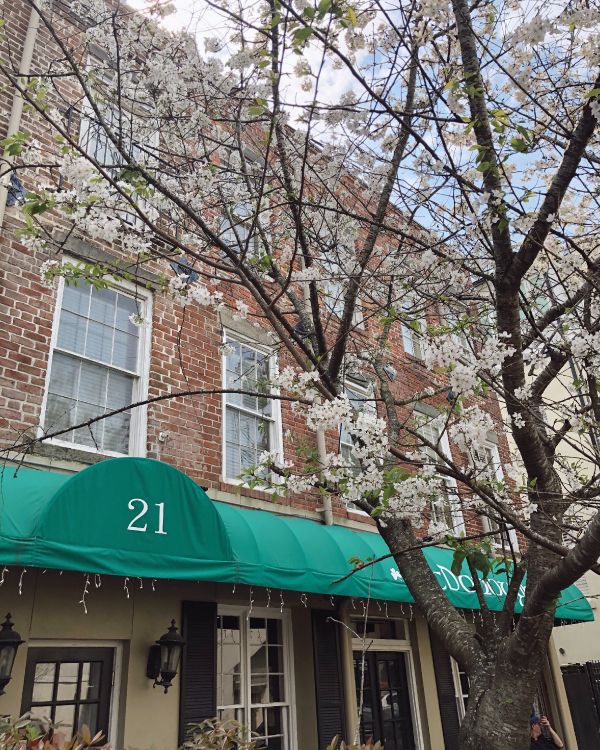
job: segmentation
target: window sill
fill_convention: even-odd
[[[32,451],[34,455],[57,460],[61,460],[89,465],[93,464],[108,458],[122,457],[129,455],[139,455],[134,453],[126,454],[109,451],[100,451],[95,449],[50,439],[42,443],[36,443]]]

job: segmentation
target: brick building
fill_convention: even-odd
[[[20,648],[0,713],[16,715],[30,708],[72,728],[83,723],[106,733],[113,746],[172,748],[183,738],[187,725],[215,715],[237,719],[258,733],[270,749],[321,748],[336,734],[354,735],[362,648],[355,631],[367,611],[369,641],[362,733],[384,739],[386,748],[452,748],[468,695],[466,678],[429,632],[396,568],[384,562],[339,584],[352,556],[384,555],[387,550],[369,516],[334,500],[331,519],[316,495],[308,493],[279,498],[243,485],[238,475],[266,449],[292,458],[299,444],[316,450],[316,437],[286,401],[223,393],[224,388],[240,386],[249,367],[255,385],[288,356],[268,328],[228,313],[238,295],[251,304],[237,286],[226,287],[226,306],[217,312],[192,304],[183,308],[160,291],[165,265],[154,261],[139,268],[122,246],[68,231],[59,218],[52,230],[63,246],[63,261],[102,263],[131,270],[133,279],[105,287],[43,283],[39,271],[49,255],[24,243],[18,232],[23,223],[14,183],[8,191],[4,179],[0,303],[0,443],[5,457],[0,504],[0,599],[27,645]],[[56,54],[55,42],[28,3],[16,0],[5,13],[2,59],[24,73],[28,48],[32,54],[31,71],[43,70]],[[418,329],[400,328],[389,355],[395,397],[405,399],[428,386],[445,387],[444,375],[432,380],[421,359]],[[178,676],[169,691],[154,690],[147,651],[174,618],[186,641]],[[450,573],[451,551],[435,548],[429,561],[448,597],[476,623],[477,602],[465,576]],[[468,532],[482,529],[481,517],[449,499],[450,493],[433,501],[427,517]],[[547,664],[546,710],[566,733],[569,726],[560,685],[553,686],[554,663]],[[0,136],[10,134],[19,102],[13,87],[0,90]],[[500,429],[483,448],[498,471],[509,456]],[[42,144],[50,136],[41,119],[25,111],[17,128],[32,132]],[[99,137],[91,138],[84,117],[74,116],[68,126],[94,149],[106,148]],[[150,403],[76,430],[68,427],[139,401]],[[324,437],[328,451],[352,448],[345,431],[332,430]],[[350,375],[344,384],[352,399],[368,398],[368,384]],[[65,36],[77,36],[77,20],[56,6]],[[421,411],[428,418],[445,404],[444,392]],[[492,580],[485,589],[490,598],[501,600],[503,582]],[[367,314],[356,330],[366,343],[372,334]],[[499,421],[498,405],[491,397],[479,403]],[[428,322],[439,322],[442,310],[427,311]],[[165,399],[169,394],[191,391],[208,393]],[[139,313],[148,322],[140,327],[129,319]],[[336,326],[335,302],[329,309],[330,326]],[[55,432],[61,433],[40,443],[32,440]],[[458,458],[458,449],[447,442],[446,449]]]

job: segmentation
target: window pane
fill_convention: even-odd
[[[266,734],[266,709],[259,707],[255,707],[251,709],[251,730],[259,735],[259,737],[264,737]]]
[[[61,313],[57,343],[58,347],[62,348],[75,353],[83,353],[85,346],[87,323],[87,319],[71,312],[63,310]]]
[[[54,720],[55,726],[59,724],[59,730],[66,735],[67,740],[72,738],[75,720],[75,706],[71,704],[67,705],[59,705],[55,706],[55,713]]]
[[[85,724],[87,726],[92,736],[95,735],[98,730],[98,721],[97,717],[98,713],[98,703],[92,703],[90,704],[84,704],[80,705],[79,715],[77,725],[77,727],[80,731]]]
[[[113,344],[113,338],[114,328],[92,321],[88,322],[88,329],[85,347],[85,355],[91,358],[110,364]]]
[[[81,689],[80,700],[96,700],[99,696],[100,683],[102,675],[102,662],[87,662],[82,665]]]
[[[240,445],[248,447],[254,447],[256,444],[256,418],[240,412],[239,419],[239,433]]]
[[[130,412],[124,412],[103,420],[103,427],[102,448],[111,451],[125,454],[128,450],[130,430],[131,416]]]
[[[112,327],[114,325],[116,301],[116,292],[110,289],[97,289],[92,287],[90,311],[89,316],[91,320],[99,322]]]
[[[75,399],[77,391],[80,362],[77,358],[70,357],[56,351],[53,356],[51,377],[49,387],[50,393]]]
[[[272,707],[267,710],[267,726],[269,735],[281,735],[283,728],[282,712],[284,710],[280,707]]]
[[[112,358],[112,365],[132,371],[137,371],[138,349],[138,336],[118,330],[115,331],[114,346]]]
[[[285,700],[284,679],[283,675],[276,675],[274,676],[269,676],[270,702],[282,702]]]
[[[132,404],[132,398],[134,377],[112,371],[108,375],[108,385],[106,405],[108,411],[114,410]]]
[[[256,352],[248,347],[242,347],[241,375],[242,389],[248,391],[257,391],[257,383]],[[244,407],[256,411],[258,410],[257,397],[245,394],[242,397],[242,403]]]
[[[60,664],[58,685],[57,692],[57,700],[62,701],[68,700],[71,701],[75,699],[77,687],[79,671],[79,663],[65,663]]]
[[[117,294],[117,308],[115,324],[117,329],[137,336],[139,330],[137,326],[130,321],[130,316],[141,312],[141,307],[134,298],[126,296],[122,294]]]
[[[274,673],[279,673],[283,672],[283,654],[282,647],[278,646],[269,646],[268,651],[268,664],[269,672]]]
[[[32,698],[32,702],[36,703],[43,702],[47,702],[52,701],[54,681],[56,666],[54,663],[40,663],[36,664],[35,670],[34,683]]]
[[[250,643],[249,648],[250,664],[252,673],[260,674],[262,675],[266,674],[267,670],[266,646]]]
[[[49,393],[47,401],[45,420],[44,421],[45,433],[53,432],[68,428],[75,423],[76,405],[76,401],[55,395]],[[60,439],[67,440],[72,440],[72,433],[67,433],[60,436]]]
[[[266,675],[262,674],[252,674],[251,681],[251,704],[268,704],[269,702],[268,680]]]
[[[99,421],[90,426],[82,427],[74,431],[74,442],[79,444],[97,448],[102,448],[102,442],[103,422]],[[104,412],[96,405],[78,402],[75,419],[77,424],[83,423]]]
[[[237,705],[241,703],[241,679],[242,661],[241,638],[239,618],[234,616],[220,616],[218,620],[217,657],[217,701],[220,706]]]
[[[281,620],[275,619],[267,619],[267,633],[269,644],[282,644],[282,624]]]
[[[96,364],[82,361],[79,382],[78,400],[90,404],[98,406],[106,404],[106,395],[108,372],[105,368]],[[96,414],[101,413],[102,410],[96,409]]]
[[[83,317],[87,317],[89,308],[91,291],[91,286],[84,281],[77,283],[65,284],[63,290],[62,309],[77,313]]]

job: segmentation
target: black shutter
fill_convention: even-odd
[[[318,737],[318,750],[325,750],[335,735],[343,739],[345,734],[344,695],[339,643],[338,624],[328,619],[331,615],[331,611],[312,610],[314,664],[315,674],[316,702]]]
[[[438,699],[444,739],[445,750],[457,750],[460,725],[456,701],[456,695],[450,657],[440,639],[430,630],[430,638],[434,670],[438,695]]]
[[[586,668],[583,664],[574,664],[561,667],[562,674],[578,746],[587,750],[596,750],[600,749],[599,721],[591,685]]]
[[[179,745],[186,739],[186,733],[190,724],[197,724],[206,719],[216,717],[216,641],[217,609],[216,603],[187,601],[182,602],[182,634],[186,642],[183,652],[181,666],[179,736]]]

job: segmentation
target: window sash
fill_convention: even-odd
[[[280,407],[271,396],[270,389],[265,389],[264,396],[248,396],[241,394],[225,393],[223,400],[224,426],[223,433],[223,476],[228,481],[240,481],[239,476],[245,468],[255,464],[263,451],[279,450]],[[236,348],[235,354],[223,354],[223,377],[225,389],[238,386],[242,390],[262,392],[259,380],[270,378],[274,365],[274,355],[252,345],[241,338],[228,334],[225,338],[225,344]],[[266,429],[265,439],[260,441],[259,429]],[[246,431],[245,440],[241,430],[244,422]],[[231,361],[234,355],[237,361]]]
[[[217,629],[217,713],[220,718],[234,718],[250,731],[256,731],[259,715],[263,712],[265,733],[259,732],[259,740],[267,738],[267,747],[290,748],[291,714],[292,706],[290,689],[287,626],[287,617],[276,617],[272,612],[265,613],[225,607],[219,610]],[[222,703],[224,676],[233,678],[230,684],[234,685],[237,678],[240,701],[236,703]],[[264,686],[268,694],[274,685],[283,692],[283,700],[271,700],[271,695],[267,694],[269,701],[253,700],[253,691]],[[227,636],[221,635],[228,630],[239,633],[239,646],[233,655],[226,655],[223,646]],[[257,628],[252,626],[257,621],[268,624],[264,630],[265,640],[254,644],[252,637]],[[279,716],[280,732],[268,731],[270,711]],[[236,628],[222,626],[226,623],[232,626],[231,620],[235,620]],[[226,661],[230,662],[228,671],[224,672],[223,667]],[[275,631],[275,642],[270,636]],[[268,738],[276,741],[269,744]]]
[[[474,449],[474,456],[479,464],[486,464],[483,470],[480,466],[474,467],[480,472],[489,472],[489,478],[501,481],[504,477],[497,448],[491,444],[484,444]],[[490,539],[495,546],[501,547],[506,544],[500,524],[493,519],[486,515],[480,515],[484,531],[491,533]],[[483,475],[482,479],[487,478]]]
[[[442,476],[438,476],[442,483],[442,496],[430,499],[430,517],[432,522],[445,524],[448,529],[452,529],[462,524],[462,516],[456,507],[452,495],[452,491],[455,487],[454,481]],[[420,435],[434,445],[438,443],[443,455],[449,455],[449,446],[445,435],[440,436],[440,431],[428,423],[423,423],[417,428]],[[423,446],[423,451],[428,457],[432,463],[439,463],[441,459],[435,451],[428,446]]]
[[[45,394],[43,428],[46,432],[64,428],[127,406],[141,398],[143,361],[145,338],[143,330],[130,322],[129,315],[146,311],[147,301],[117,287],[99,290],[85,282],[69,287],[62,283],[55,315],[55,326]],[[138,426],[140,416],[133,418],[129,409],[95,423],[91,427],[67,432],[53,440],[59,444],[121,455],[131,453],[134,442],[133,428]],[[88,346],[91,336],[92,348]]]
[[[421,343],[419,335],[413,328],[402,322],[402,332],[403,344],[405,352],[406,353],[419,359],[423,359],[423,355]],[[423,330],[422,322],[420,320],[416,322],[419,328],[419,332]]]

